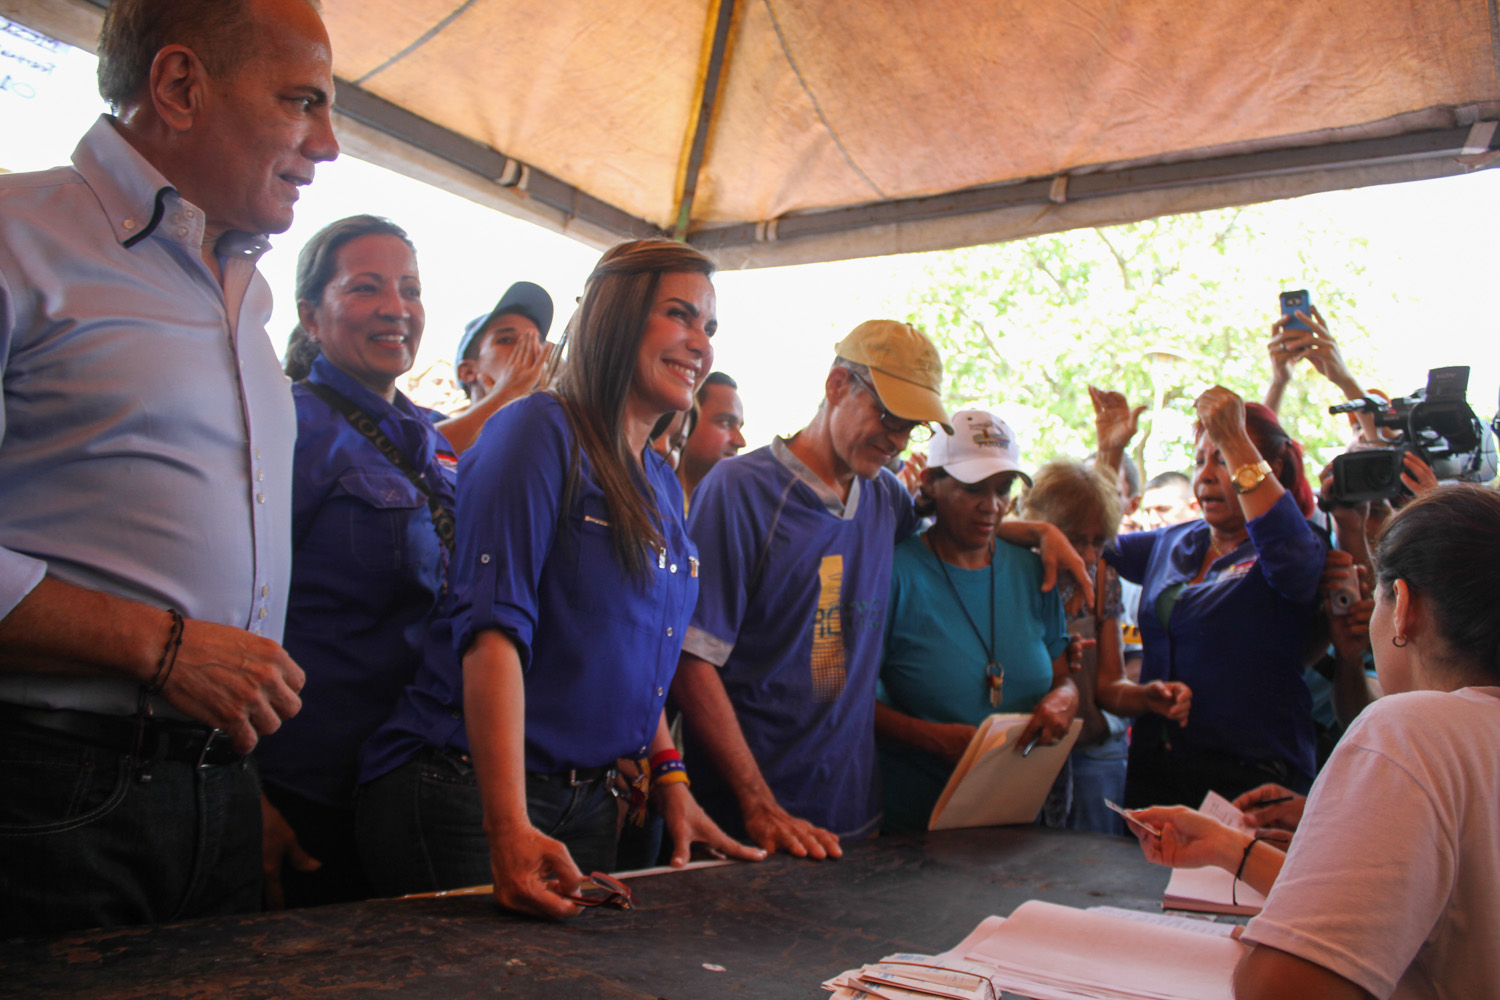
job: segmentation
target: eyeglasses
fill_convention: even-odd
[[[588,907],[601,906],[608,906],[622,910],[633,910],[636,906],[636,900],[632,891],[626,884],[602,872],[592,872],[578,891],[578,895],[564,897],[580,905]]]
[[[907,436],[911,442],[921,443],[932,438],[933,430],[930,424],[926,422],[900,418],[884,407],[878,393],[872,385],[854,371],[847,369],[851,378],[865,390],[877,410],[882,427],[893,434]]]

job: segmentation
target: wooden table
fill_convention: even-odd
[[[484,897],[383,901],[0,943],[0,995],[21,997],[150,998],[245,1000],[400,996],[449,1000],[471,997],[540,998],[813,998],[823,979],[896,951],[935,952],[952,947],[989,914],[1005,914],[1031,897],[1079,907],[1102,904],[1158,911],[1168,871],[1146,863],[1133,840],[1026,827],[950,832],[849,843],[842,861],[813,863],[780,856],[767,861],[643,878],[634,883],[641,906],[633,912],[593,909],[564,924],[535,921],[500,912]]]

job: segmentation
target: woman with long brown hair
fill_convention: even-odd
[[[697,551],[683,529],[681,488],[667,463],[647,446],[649,433],[662,415],[689,408],[698,383],[711,370],[716,319],[711,261],[690,247],[661,239],[625,243],[606,252],[589,279],[557,390],[528,396],[494,415],[459,468],[458,531],[449,612],[434,631],[424,669],[366,751],[361,815],[362,851],[378,887],[392,893],[493,882],[495,900],[505,907],[555,917],[578,912],[570,898],[588,870],[613,868],[620,820],[612,786],[617,758],[660,760],[653,794],[680,863],[693,840],[744,858],[761,854],[731,842],[697,807],[672,748],[662,709],[697,592]]]

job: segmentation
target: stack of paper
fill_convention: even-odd
[[[926,955],[899,954],[886,957],[880,962],[845,972],[821,984],[839,1000],[930,1000],[935,997],[947,1000],[995,1000],[997,994],[989,980],[990,970],[987,966],[958,959],[939,959]]]
[[[1020,905],[1009,919],[989,918],[955,949],[946,955],[991,966],[993,986],[1040,1000],[1102,1000],[1106,998],[1168,1000],[1231,1000],[1233,971],[1247,949],[1237,941],[1171,926],[1117,917],[1109,913],[1075,909],[1034,900]]]
[[[989,917],[955,948],[938,956],[894,955],[879,963],[841,974],[823,984],[838,1000],[927,1000],[936,996],[950,1000],[991,1000],[1005,990],[1038,1000],[1231,1000],[1233,970],[1249,948],[1225,935],[1234,928],[1191,919],[1102,908],[1083,910],[1033,900],[1019,906],[1009,918]]]

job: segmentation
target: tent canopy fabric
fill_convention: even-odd
[[[335,54],[341,134],[346,150],[597,245],[648,232],[676,235],[713,252],[726,266],[759,266],[949,247],[1361,185],[1439,176],[1490,166],[1500,159],[1500,20],[1495,0],[967,0],[322,0]],[[97,20],[101,0],[3,0],[1,10],[44,31]]]

